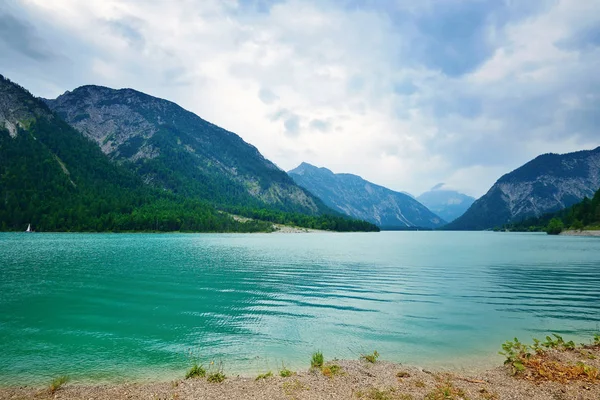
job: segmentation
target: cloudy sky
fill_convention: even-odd
[[[0,72],[38,96],[52,97],[87,83],[118,88],[129,87],[173,101],[206,119],[238,134],[286,171],[305,161],[339,172],[356,173],[375,183],[418,194],[441,182],[475,196],[480,196],[503,174],[542,153],[590,149],[600,145],[600,0],[147,0],[2,0],[0,7]]]

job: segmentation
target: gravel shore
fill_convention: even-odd
[[[525,379],[512,376],[508,367],[501,367],[473,374],[453,372],[430,371],[383,361],[379,361],[373,364],[365,361],[347,360],[333,362],[341,367],[341,372],[332,376],[325,376],[321,370],[303,371],[286,378],[281,377],[274,371],[275,376],[259,380],[246,377],[230,377],[221,383],[210,383],[205,379],[182,379],[170,382],[142,383],[133,383],[113,385],[79,385],[75,382],[69,383],[52,394],[48,388],[20,387],[10,387],[0,388],[0,399],[174,399],[251,399],[278,400],[354,399],[395,400],[424,399],[429,400],[460,399],[507,400],[517,399],[540,400],[600,400],[600,385],[597,380],[579,380],[566,383],[552,382],[535,383]],[[575,364],[580,361],[593,368],[600,368],[600,347],[554,353],[553,357],[562,362]]]
[[[600,230],[583,230],[579,231],[575,230],[568,230],[560,233],[560,235],[571,236],[595,236],[600,237]]]

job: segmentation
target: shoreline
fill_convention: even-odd
[[[323,367],[289,373],[286,377],[280,376],[280,370],[264,371],[262,378],[245,376],[228,377],[219,383],[211,382],[206,378],[177,379],[168,381],[131,382],[105,384],[68,382],[52,391],[48,386],[0,386],[0,399],[149,399],[271,399],[294,400],[335,399],[396,400],[425,399],[429,400],[456,399],[482,399],[486,400],[517,399],[541,400],[552,399],[576,399],[591,400],[600,398],[600,345],[569,349],[550,349],[542,351],[543,357],[551,362],[571,366],[583,362],[593,374],[565,381],[557,374],[558,380],[534,380],[528,372],[514,377],[510,365],[472,371],[431,370],[384,361],[350,360],[332,360],[324,363]],[[209,367],[207,373],[212,373]]]
[[[562,231],[559,235],[566,236],[574,236],[593,237],[600,237],[600,230],[579,230],[581,231],[573,230],[564,230],[566,231]]]

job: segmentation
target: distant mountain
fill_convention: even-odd
[[[466,230],[476,230],[489,229],[501,226],[508,223],[517,222],[530,217],[538,217],[544,214],[562,209],[582,201],[584,197],[592,197],[600,185],[600,147],[593,150],[562,154],[543,154],[519,168],[501,177],[484,196],[479,199],[460,217],[445,227],[445,229]]]
[[[404,193],[396,192],[381,186],[369,182],[356,175],[348,174],[336,174],[325,168],[319,168],[303,162],[300,166],[288,172],[295,182],[320,198],[326,205],[347,215],[374,223],[385,229],[418,227],[427,228],[434,228],[444,224],[444,221],[420,203]]]
[[[314,196],[295,184],[287,174],[261,155],[257,149],[243,140],[237,135],[208,122],[174,103],[130,89],[117,90],[99,86],[83,86],[52,100],[45,99],[46,104],[80,132],[93,141],[114,161],[139,175],[147,184],[174,193],[205,200],[220,206],[268,207],[280,210],[316,215],[330,211]]]
[[[443,219],[450,222],[462,215],[473,203],[476,198],[451,190],[443,189],[443,184],[438,184],[429,191],[422,194],[416,198],[420,202]]]

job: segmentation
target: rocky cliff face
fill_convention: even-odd
[[[347,215],[374,223],[385,229],[404,228],[414,227],[431,228],[438,227],[446,222],[408,195],[371,183],[358,176],[349,174],[336,174],[325,168],[319,168],[303,162],[299,167],[288,172],[295,182],[317,196],[328,206]]]
[[[25,89],[3,77],[0,74],[0,128],[6,129],[11,137],[16,137],[19,128],[27,129],[31,122],[38,118],[50,119],[54,118],[51,112],[43,103],[36,99]]]
[[[488,229],[512,222],[517,222],[529,217],[537,217],[543,214],[563,209],[581,201],[585,197],[592,197],[600,185],[600,147],[593,150],[577,152],[559,155],[555,154],[548,154],[542,155],[499,179],[486,194],[475,202],[465,214],[446,227],[450,229],[458,229],[471,230]]]
[[[255,206],[268,205],[284,210],[317,214],[327,209],[319,200],[298,186],[280,169],[261,155],[257,149],[234,134],[206,121],[194,114],[169,101],[153,97],[131,89],[116,90],[97,86],[84,86],[45,102],[70,124],[97,144],[113,161],[128,167],[141,176],[149,184],[177,193],[208,200],[217,204],[244,206]]]
[[[463,214],[472,205],[475,200],[475,198],[456,191],[443,189],[442,184],[441,184],[415,198],[420,202],[441,218],[449,222],[454,220]]]

